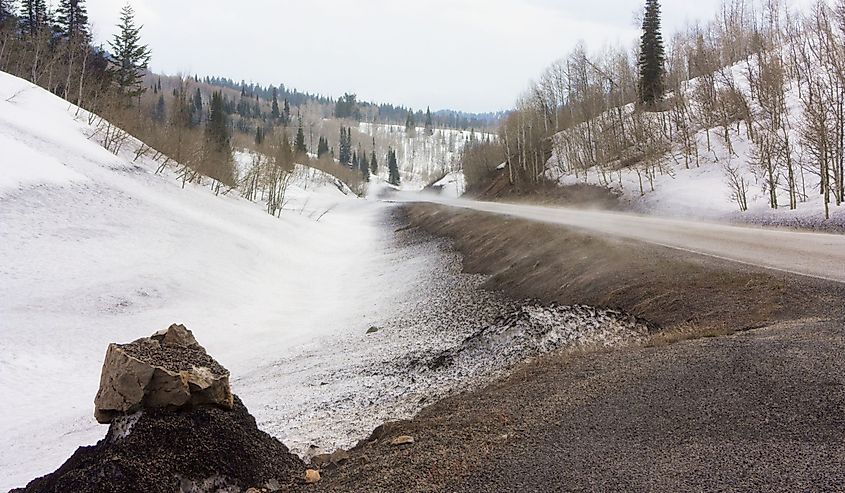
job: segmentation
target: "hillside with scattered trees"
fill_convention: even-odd
[[[594,53],[582,44],[547,68],[520,99],[498,130],[500,139],[467,152],[462,163],[469,187],[482,189],[497,177],[496,163],[507,161],[506,179],[514,189],[528,192],[550,182],[561,184],[587,183],[613,189],[639,209],[651,212],[721,216],[748,211],[776,222],[775,211],[795,211],[782,216],[795,219],[810,215],[822,222],[840,213],[845,197],[845,150],[845,3],[821,1],[802,11],[778,0],[725,2],[710,22],[695,23],[663,40],[659,0],[646,0],[642,23],[642,37],[638,47],[624,46]]]
[[[0,0],[0,69],[39,85],[88,111],[104,146],[117,155],[131,135],[146,143],[137,152],[138,156],[152,156],[162,164],[160,170],[176,166],[182,184],[207,182],[217,194],[238,188],[246,197],[272,197],[268,212],[275,213],[281,201],[279,195],[296,162],[334,175],[357,193],[364,193],[367,182],[377,176],[398,185],[403,179],[421,186],[455,169],[462,146],[495,125],[501,115],[411,109],[390,104],[359,101],[354,93],[334,98],[279,86],[263,85],[216,76],[162,75],[150,72],[149,65],[154,55],[144,42],[143,28],[136,22],[133,8],[128,3],[122,8],[117,34],[105,47],[94,46],[84,0],[62,0],[54,10],[42,0]],[[252,153],[254,165],[246,168],[235,161],[236,152]],[[423,128],[419,134],[408,124],[418,120]],[[395,161],[396,170],[391,172],[388,165]]]

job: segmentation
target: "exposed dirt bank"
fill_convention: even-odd
[[[567,305],[579,304],[616,309],[643,318],[666,328],[674,328],[690,325],[714,329],[729,326],[736,330],[773,322],[811,316],[827,317],[832,309],[842,310],[842,301],[845,297],[845,285],[808,278],[688,253],[635,241],[601,236],[558,226],[430,204],[414,204],[405,208],[409,222],[435,235],[453,239],[457,250],[464,254],[465,271],[492,275],[485,287],[502,290],[514,299],[530,298]]]
[[[629,241],[609,240],[542,224],[426,205],[407,208],[409,221],[427,231],[454,239],[467,271],[492,275],[486,287],[503,290],[513,298],[531,297],[564,305],[580,304],[616,308],[659,324],[672,333],[691,335],[721,334],[748,329],[725,337],[688,340],[669,345],[640,345],[611,350],[573,350],[549,354],[519,366],[511,375],[483,388],[451,396],[429,407],[412,420],[385,425],[351,451],[342,465],[324,469],[323,480],[307,491],[523,492],[538,491],[837,491],[845,482],[845,385],[845,327],[841,285],[741,265]],[[414,444],[392,445],[392,440],[403,435],[413,436]]]

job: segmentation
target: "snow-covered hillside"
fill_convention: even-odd
[[[680,105],[678,95],[673,93],[666,97],[677,105],[664,113],[651,113],[641,116],[653,133],[668,128],[671,135],[666,148],[657,156],[642,158],[648,151],[650,136],[642,137],[641,146],[634,146],[623,152],[623,156],[585,169],[573,161],[581,161],[577,142],[585,132],[586,124],[555,134],[554,151],[547,164],[547,176],[562,184],[589,183],[614,189],[636,210],[644,213],[748,222],[773,225],[820,227],[837,229],[845,227],[845,208],[830,204],[830,219],[826,220],[818,167],[809,150],[802,145],[803,110],[798,80],[784,80],[782,121],[786,122],[770,142],[753,141],[749,129],[760,135],[771,131],[771,115],[759,104],[748,77],[760,77],[759,59],[755,57],[719,70],[712,78],[713,92],[721,97],[735,93],[734,99],[749,106],[747,116],[732,115],[727,124],[718,122],[718,116],[708,121],[706,104],[703,100],[705,78],[697,78],[681,84]],[[777,154],[771,177],[761,158],[761,145],[769,145]],[[617,119],[617,108],[595,119],[595,128]],[[789,171],[793,172],[796,207],[790,211]],[[628,105],[621,109],[626,121],[633,121],[634,105]],[[778,209],[771,208],[771,182],[777,195]],[[748,210],[740,212],[741,201]]]
[[[391,229],[381,227],[383,205],[345,195],[329,179],[313,180],[301,175],[291,183],[284,211],[279,218],[268,216],[261,206],[231,194],[216,196],[206,187],[190,184],[183,190],[171,171],[155,174],[158,164],[143,158],[133,162],[132,142],[117,157],[98,145],[94,130],[68,103],[27,82],[0,71],[0,381],[5,398],[0,406],[0,490],[4,491],[57,468],[77,446],[98,441],[106,431],[93,420],[92,412],[102,359],[108,343],[130,341],[176,322],[185,323],[207,349],[236,375],[255,374],[307,344],[328,348],[400,312],[393,298],[372,293],[390,293],[401,300],[413,290],[421,273],[437,262],[423,254],[409,262],[398,260]],[[266,407],[260,414],[266,423],[282,418],[256,396],[281,398],[275,382],[236,383],[235,390],[251,408]],[[287,393],[309,396],[311,391],[286,384]]]
[[[386,153],[387,148],[396,149],[404,188],[410,190],[418,190],[449,173],[458,171],[461,154],[468,142],[495,139],[496,135],[469,130],[434,129],[432,135],[427,135],[423,126],[408,134],[404,126],[394,125],[360,123],[358,130],[362,133],[375,139],[376,145]],[[386,177],[387,170],[383,163],[379,174]]]

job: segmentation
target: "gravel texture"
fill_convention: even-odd
[[[209,368],[214,375],[229,375],[228,371],[209,355],[199,346],[192,347],[188,346],[175,346],[163,344],[156,340],[148,338],[143,338],[128,344],[116,345],[129,355],[153,366],[161,367],[174,372],[187,371],[202,367]]]
[[[711,259],[694,259],[646,245],[624,243],[634,261],[630,265],[642,282],[668,292],[672,268],[680,268],[684,277],[675,276],[675,290],[669,300],[643,307],[637,286],[622,282],[613,298],[649,314],[660,307],[671,309],[675,299],[691,298],[674,306],[688,313],[666,315],[664,321],[696,328],[695,320],[731,325],[732,336],[707,337],[654,346],[652,336],[616,348],[552,352],[530,359],[488,385],[459,392],[426,407],[412,419],[385,424],[351,450],[346,464],[323,471],[323,479],[308,492],[464,492],[645,491],[668,492],[731,491],[744,492],[845,491],[845,334],[841,287],[734,265]],[[540,288],[560,273],[551,262],[538,269],[531,249],[511,250],[512,234],[524,239],[525,231],[509,220],[510,231],[488,232],[496,226],[474,218],[475,228],[462,224],[461,250],[468,254],[467,263],[479,266],[477,255],[490,255],[490,243],[465,239],[495,233],[496,257],[521,260],[506,266],[484,285],[517,293],[527,289],[511,280],[526,278]],[[540,233],[535,239],[567,261],[567,246],[579,241],[561,230],[549,237],[532,225],[529,229]],[[583,282],[613,285],[604,275],[626,280],[632,273],[601,270]],[[573,296],[573,290],[547,290],[546,303]],[[413,436],[415,443],[396,447],[390,442],[398,436]],[[600,248],[589,259],[599,266],[606,261]],[[707,304],[713,299],[728,299],[721,307]],[[659,259],[660,263],[640,264],[639,258]]]
[[[14,493],[173,493],[177,492],[204,493],[239,493],[251,487],[264,486],[269,483],[286,489],[304,478],[304,464],[280,442],[258,429],[254,419],[236,396],[234,410],[228,411],[212,407],[203,407],[188,411],[147,410],[121,419],[112,424],[106,437],[94,446],[80,447],[74,455],[54,473],[33,481],[25,488]]]

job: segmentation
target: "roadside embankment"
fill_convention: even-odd
[[[567,305],[579,304],[616,309],[647,320],[669,330],[687,330],[693,326],[704,333],[751,328],[777,321],[808,317],[829,317],[832,311],[842,312],[841,300],[845,298],[845,285],[804,277],[689,253],[636,241],[603,236],[575,229],[431,204],[410,204],[404,210],[409,223],[432,234],[453,239],[455,248],[464,255],[465,271],[491,275],[485,286],[503,292],[515,299],[530,298]]]
[[[519,365],[509,375],[486,386],[449,396],[422,410],[413,420],[385,424],[343,456],[343,462],[325,467],[322,482],[302,489],[309,492],[407,492],[638,491],[838,491],[845,482],[845,420],[841,409],[845,409],[845,327],[841,285],[642,244],[599,237],[554,226],[431,205],[412,205],[403,210],[412,226],[453,240],[468,272],[491,274],[486,286],[516,298],[536,298],[550,304],[613,307],[661,325],[666,344],[630,345],[609,350],[567,350],[548,353]]]

